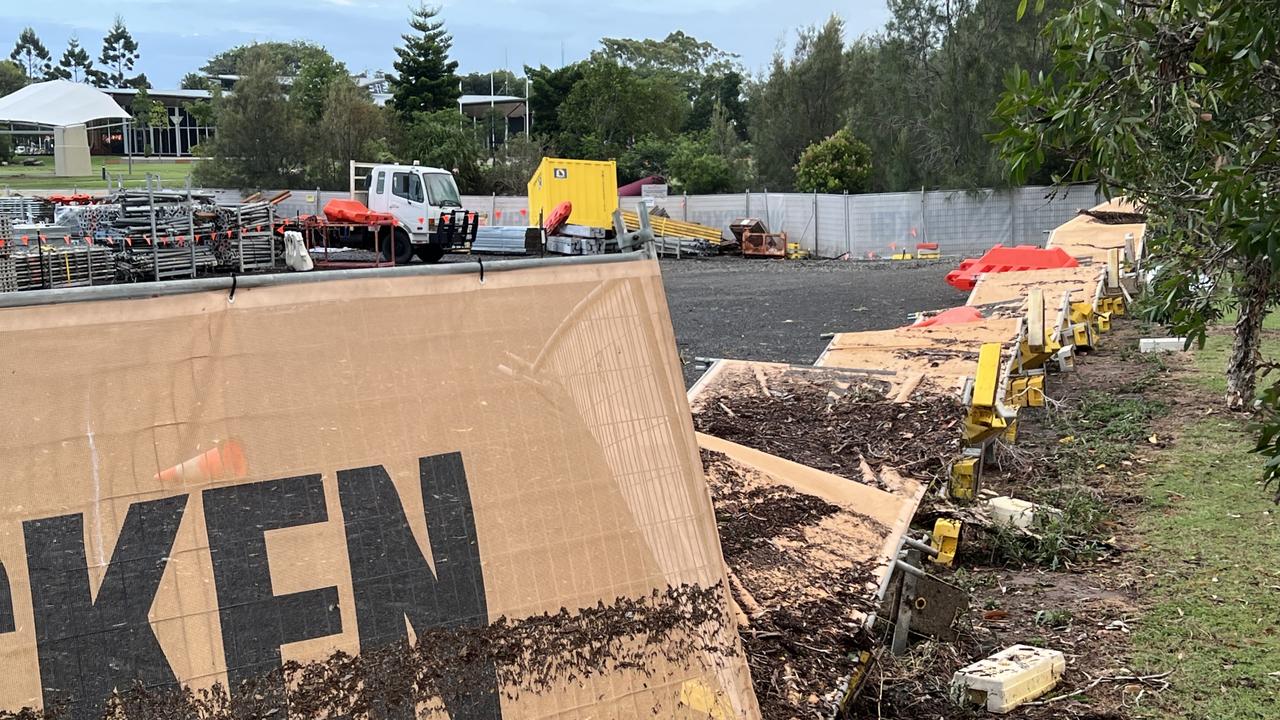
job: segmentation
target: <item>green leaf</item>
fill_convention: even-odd
[[[1189,69],[1196,74],[1201,75],[1207,75],[1207,70],[1203,66],[1198,63],[1194,62],[1189,62],[1188,65]]]
[[[1020,0],[1020,2],[1017,10],[1016,19],[1020,22],[1025,14],[1028,7],[1028,0]]]

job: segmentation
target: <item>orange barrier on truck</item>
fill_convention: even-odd
[[[963,260],[957,269],[947,274],[946,282],[959,290],[972,291],[979,274],[996,273],[1015,271],[1075,267],[1079,265],[1078,261],[1060,248],[1044,249],[1032,246],[1006,247],[997,243],[980,258]]]
[[[391,214],[372,211],[366,206],[358,201],[349,199],[334,199],[325,204],[324,211],[325,217],[331,222],[337,222],[367,225],[382,225],[395,223],[395,218]]]

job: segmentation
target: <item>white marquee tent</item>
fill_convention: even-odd
[[[91,124],[110,125],[127,123],[131,116],[105,93],[91,86],[66,80],[54,80],[29,85],[0,99],[0,123],[8,123],[10,133],[52,131],[55,139],[55,174],[59,176],[91,175],[91,168],[87,138],[87,127]]]
[[[4,122],[49,128],[85,125],[99,120],[126,119],[131,116],[105,93],[91,86],[66,80],[54,80],[29,85],[0,99],[0,122]]]

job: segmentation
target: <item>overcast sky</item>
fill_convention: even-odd
[[[22,27],[32,26],[56,60],[73,32],[97,60],[102,38],[116,13],[123,15],[142,52],[141,68],[157,88],[175,87],[182,75],[199,67],[210,55],[235,45],[254,41],[306,39],[323,45],[353,71],[391,68],[395,46],[405,28],[410,0],[45,0],[0,0],[0,44],[6,57]],[[562,55],[569,62],[585,57],[603,37],[662,37],[677,28],[738,55],[752,73],[765,66],[779,42],[789,42],[798,26],[823,22],[834,11],[845,20],[849,37],[880,28],[888,17],[885,0],[846,0],[840,4],[812,0],[478,0],[446,0],[443,16],[454,37],[453,55],[464,73],[508,67],[518,72],[524,64],[559,66]]]

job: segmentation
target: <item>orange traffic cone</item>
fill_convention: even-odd
[[[160,472],[152,478],[167,484],[196,484],[221,480],[232,480],[244,478],[247,474],[247,464],[242,446],[239,441],[232,439],[220,443],[214,448]]]

